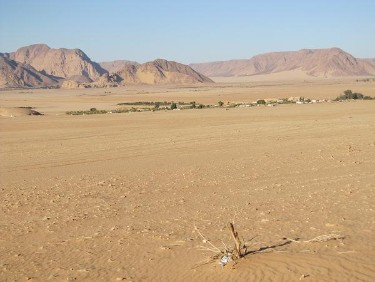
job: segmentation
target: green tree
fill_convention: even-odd
[[[177,109],[177,104],[173,102],[172,101],[170,108],[171,110],[176,109]]]
[[[364,99],[365,96],[361,93],[353,93],[352,90],[348,89],[343,92],[343,95],[340,96],[335,99],[336,100],[342,100],[353,99],[355,100],[360,99]]]
[[[353,99],[353,94],[352,90],[349,89],[344,91],[344,95],[345,99]]]

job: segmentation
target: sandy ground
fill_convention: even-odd
[[[103,89],[72,91],[32,90],[33,93],[1,92],[1,107],[33,106],[47,115],[41,116],[0,117],[0,188],[2,200],[0,204],[0,281],[64,281],[68,280],[105,281],[131,280],[138,281],[375,281],[374,209],[375,203],[375,101],[369,101],[226,109],[215,109],[78,116],[61,115],[62,111],[99,106],[103,109],[122,101],[172,98],[164,87],[131,90],[148,92],[137,95],[129,90],[113,89],[106,96]],[[202,264],[213,253],[199,250],[200,246],[210,246],[195,232],[195,226],[218,248],[233,245],[226,225],[233,220],[237,230],[253,251],[264,247],[263,252],[250,254],[233,264],[221,268],[217,262]],[[216,101],[224,98],[253,99],[267,93],[260,85],[259,92],[246,95],[245,86],[220,85],[195,89],[178,88],[171,94],[173,99]],[[318,243],[285,243],[284,237],[306,240],[325,234],[340,234],[344,239]],[[331,88],[340,92],[350,87],[334,84],[323,85],[317,82],[312,87],[320,93],[329,93]],[[302,84],[285,86],[271,88],[283,93],[284,89],[303,89]],[[370,95],[372,84],[361,84]]]
[[[371,96],[375,96],[375,81],[365,82],[356,82],[357,78],[339,79],[321,79],[312,77],[308,80],[286,78],[277,73],[273,75],[238,78],[213,78],[223,82],[207,85],[165,86],[135,86],[104,89],[75,89],[71,90],[63,89],[52,90],[47,89],[0,91],[0,107],[32,107],[45,114],[63,114],[67,111],[78,110],[87,110],[93,107],[107,110],[119,108],[116,103],[142,101],[177,101],[189,102],[193,101],[206,104],[215,104],[219,101],[228,102],[252,102],[258,99],[299,97],[323,99],[333,99],[342,94],[345,90],[350,89],[354,92],[359,92]]]

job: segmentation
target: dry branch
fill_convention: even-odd
[[[235,254],[237,258],[241,258],[242,257],[241,248],[241,240],[239,238],[238,232],[235,231],[233,223],[229,223],[229,228],[233,239],[235,244]]]
[[[202,239],[204,243],[207,243],[211,246],[199,246],[198,248],[203,251],[209,251],[215,253],[206,260],[198,264],[196,267],[210,263],[219,260],[219,264],[223,267],[229,262],[232,261],[236,264],[236,260],[248,255],[271,251],[279,247],[285,246],[294,243],[303,243],[326,242],[332,240],[344,239],[345,237],[341,235],[337,234],[333,234],[321,235],[316,237],[309,240],[304,240],[287,238],[283,238],[283,241],[276,244],[264,246],[257,249],[248,251],[248,247],[247,242],[242,244],[241,240],[238,233],[235,229],[233,223],[229,223],[228,225],[235,247],[232,249],[228,248],[226,244],[222,241],[221,242],[226,249],[222,250],[210,242],[199,230],[195,225],[195,229],[199,235]],[[250,240],[251,242],[256,236]]]
[[[326,242],[332,240],[344,239],[345,237],[341,235],[337,234],[328,234],[326,235],[321,235],[316,237],[309,240],[305,240],[301,241],[297,239],[294,239],[286,238],[286,240],[297,243],[305,243],[322,242]]]
[[[211,245],[213,249],[220,253],[222,252],[219,248],[214,245],[207,239],[206,239],[196,226],[195,225],[195,229],[203,240],[204,243],[207,243]]]

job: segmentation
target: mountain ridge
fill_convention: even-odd
[[[81,49],[51,48],[45,44],[35,44],[22,47],[11,53],[0,53],[0,87],[66,87],[70,88],[83,87],[112,87],[120,85],[149,84],[177,84],[214,83],[209,77],[235,77],[261,75],[297,70],[314,77],[332,77],[371,76],[375,75],[375,58],[356,58],[339,48],[317,49],[303,49],[296,51],[274,52],[260,54],[247,59],[211,62],[186,65],[177,62],[159,59],[141,64],[133,61],[119,60],[108,62],[97,63],[89,58]]]
[[[2,80],[0,86],[9,88],[16,87],[53,87],[72,88],[85,87],[114,87],[119,85],[136,84],[175,84],[198,83],[212,83],[213,81],[193,70],[190,66],[171,61],[160,59],[142,64],[136,62],[123,60],[102,63],[108,70],[102,67],[100,64],[93,61],[80,49],[52,48],[45,44],[35,44],[22,47],[13,52],[9,53],[0,53],[1,61],[0,76]]]
[[[128,65],[138,65],[139,63],[134,61],[126,60],[115,60],[113,61],[109,61],[99,62],[99,64],[102,68],[106,70],[110,73],[114,73],[119,71],[123,68]]]
[[[38,71],[30,65],[21,63],[10,59],[7,55],[0,53],[0,87],[5,88],[12,88],[35,87],[46,87],[50,86],[57,85],[58,80],[43,73]]]
[[[123,68],[116,73],[123,79],[123,84],[179,84],[202,83],[213,83],[212,80],[196,71],[189,66],[176,62],[163,59],[156,59],[156,60],[142,64],[134,65],[128,65]]]
[[[18,49],[14,52],[8,54],[9,58],[13,60],[24,64],[28,64],[35,68],[36,70],[45,72],[47,74],[62,78],[67,78],[72,76],[81,75],[86,77],[94,81],[100,78],[104,73],[108,73],[98,63],[94,62],[81,50],[77,48],[76,49],[58,48],[51,48],[45,44],[32,44],[34,45],[25,46]]]
[[[265,53],[254,56],[249,59],[244,59],[203,63],[193,64],[189,64],[193,69],[209,77],[221,76],[225,77],[236,76],[249,76],[261,74],[267,74],[300,69],[310,76],[335,77],[346,76],[354,76],[375,75],[375,60],[371,59],[359,59],[355,58],[350,54],[337,47],[325,49],[303,49],[296,51],[275,52]]]

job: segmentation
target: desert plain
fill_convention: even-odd
[[[49,89],[9,90],[0,92],[0,106],[5,116],[0,116],[0,212],[0,281],[7,281],[219,281],[375,281],[375,101],[328,102],[302,105],[290,104],[271,107],[218,108],[77,116],[65,115],[66,111],[95,109],[116,109],[118,103],[141,101],[194,101],[206,104],[234,102],[249,102],[267,98],[285,98],[299,96],[314,99],[333,99],[347,89],[375,97],[375,81],[358,81],[354,79],[292,79],[268,76],[268,79],[231,80],[216,78],[217,84],[182,86],[141,86],[100,89]],[[227,227],[229,222],[233,222],[237,231],[248,247],[249,254],[221,268],[217,260],[207,263],[213,245],[221,250],[234,245]],[[32,107],[45,115],[27,116],[13,107]],[[319,236],[334,234],[338,238],[320,242],[308,241]]]

